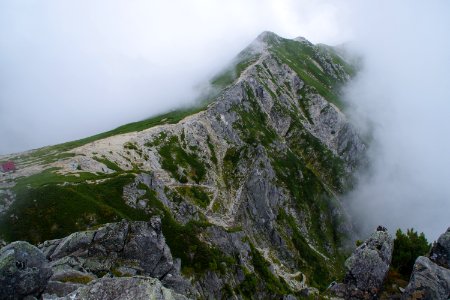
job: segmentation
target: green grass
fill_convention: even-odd
[[[97,161],[104,164],[105,166],[114,171],[119,172],[123,171],[117,164],[111,161],[104,157],[98,157],[94,156],[93,158]]]
[[[200,158],[195,154],[186,152],[182,147],[177,136],[172,136],[159,148],[158,152],[161,158],[161,164],[162,168],[168,171],[174,178],[183,183],[187,183],[187,178],[191,178],[194,182],[199,183],[205,178],[206,173],[206,169]],[[184,171],[180,171],[181,168]]]
[[[217,167],[218,162],[216,154],[214,145],[213,144],[209,135],[207,137],[207,144],[211,154],[211,160]]]
[[[234,147],[229,147],[231,148],[228,148],[223,159],[223,174],[225,182],[228,188],[229,187],[235,185],[238,181],[237,169],[240,158],[240,154],[242,149],[238,149]]]
[[[344,106],[338,95],[338,90],[343,83],[338,78],[337,80],[328,75],[317,66],[313,61],[319,64],[322,63],[314,58],[320,50],[316,46],[298,42],[293,40],[285,39],[281,39],[281,41],[269,49],[278,58],[296,72],[299,77],[308,85],[312,87],[321,95],[341,108],[345,107]]]
[[[204,191],[204,188],[196,186],[181,186],[183,187],[178,187],[176,188],[179,194],[189,199],[199,206],[203,208],[205,208],[209,205],[211,201],[209,196],[207,195],[209,194]]]
[[[205,243],[198,238],[198,236],[204,227],[210,225],[208,224],[192,221],[191,221],[184,225],[181,224],[175,221],[171,214],[166,209],[166,211],[162,220],[162,229],[167,243],[171,250],[172,256],[181,259],[182,263],[182,273],[188,276],[199,274],[203,274],[206,270],[225,272],[226,269],[222,266],[230,267],[236,263],[234,259],[225,255],[218,249]]]
[[[13,189],[13,191],[17,192],[27,187],[34,188],[39,187],[44,185],[55,184],[62,184],[66,182],[71,183],[77,183],[82,182],[87,180],[107,178],[111,177],[113,175],[106,174],[98,175],[93,173],[85,172],[79,172],[69,175],[62,175],[55,172],[59,169],[57,168],[50,168],[46,169],[40,173],[25,177],[21,177],[16,180],[16,184]]]
[[[63,278],[60,280],[59,281],[66,283],[73,283],[82,284],[86,285],[87,284],[93,280],[93,277],[79,274],[80,275],[67,276]]]
[[[96,184],[81,182],[75,185],[61,185],[53,183],[35,184],[30,188],[22,187],[16,189],[16,200],[8,210],[4,217],[0,219],[0,232],[7,241],[24,240],[34,243],[38,243],[47,240],[63,237],[76,231],[84,230],[94,225],[126,219],[137,220],[147,220],[148,216],[142,211],[134,209],[126,205],[122,198],[123,187],[134,180],[134,175],[127,174],[108,179],[103,182]]]
[[[276,134],[272,128],[268,126],[268,119],[266,114],[261,109],[257,102],[256,97],[252,89],[248,84],[245,88],[247,98],[247,102],[250,106],[248,110],[242,107],[235,107],[235,110],[240,117],[240,122],[236,122],[233,126],[240,131],[241,137],[246,143],[248,145],[254,145],[261,144],[264,146],[268,146],[277,138]]]
[[[112,130],[82,139],[61,144],[46,147],[35,150],[32,152],[23,156],[19,160],[25,163],[40,161],[41,162],[50,162],[61,158],[73,156],[72,154],[63,154],[60,152],[65,152],[92,142],[119,134],[123,134],[132,132],[141,131],[158,125],[169,124],[175,124],[177,123],[186,117],[205,110],[210,101],[208,98],[200,103],[189,108],[185,108],[179,109],[163,114],[141,121],[130,123],[116,128]]]
[[[298,263],[301,271],[306,274],[310,285],[314,286],[324,291],[329,284],[329,283],[335,279],[338,275],[340,275],[338,266],[342,263],[339,259],[338,263],[332,259],[328,261],[310,247],[307,241],[300,232],[296,223],[292,216],[288,215],[282,209],[278,216],[278,220],[285,223],[291,229],[292,239],[292,243],[297,250],[300,256]]]
[[[254,52],[251,48],[247,48],[240,52],[234,61],[223,71],[214,77],[211,81],[212,86],[219,90],[221,90],[227,87],[233,83],[237,78],[239,78],[243,71],[244,71],[251,65],[257,61],[261,54]]]

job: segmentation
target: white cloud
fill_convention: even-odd
[[[430,1],[426,2],[412,1],[378,1],[355,6],[353,22],[354,34],[354,45],[364,56],[364,68],[359,77],[348,89],[349,100],[354,110],[353,115],[362,129],[369,122],[373,130],[373,142],[370,153],[370,157],[373,167],[370,173],[362,174],[360,185],[351,195],[351,208],[355,211],[354,215],[360,217],[362,226],[372,228],[379,223],[387,225],[392,229],[413,227],[426,233],[431,239],[435,238],[449,226],[448,212],[450,211],[450,141],[448,134],[450,127],[450,91],[448,87],[450,76],[450,17],[450,1]]]

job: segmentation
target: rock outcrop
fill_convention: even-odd
[[[379,226],[376,232],[371,235],[363,244],[359,246],[345,263],[346,273],[343,283],[334,285],[330,290],[335,294],[346,299],[376,299],[386,277],[391,262],[393,249],[393,239],[384,227]]]
[[[47,241],[37,247],[33,246],[26,242],[15,242],[1,249],[0,254],[0,299],[21,299],[27,296],[38,296],[42,295],[44,299],[56,299],[60,297],[72,299],[187,299],[171,289],[186,295],[191,294],[191,287],[189,282],[181,276],[178,267],[174,264],[170,250],[166,243],[161,231],[161,220],[157,217],[152,217],[149,222],[132,222],[124,220],[120,222],[107,224],[95,230],[74,233],[62,239]]]
[[[450,299],[450,245],[450,227],[445,233],[440,236],[438,240],[434,244],[428,257],[419,256],[414,265],[410,280],[402,297],[403,300],[419,300],[446,299]]]
[[[447,231],[438,238],[437,242],[435,242],[430,252],[429,256],[430,260],[443,267],[449,269],[450,267],[450,228],[448,228]]]
[[[88,282],[108,274],[112,276],[130,276],[141,275],[156,278],[168,287],[184,294],[189,294],[189,283],[180,276],[179,270],[174,263],[170,250],[161,231],[161,219],[155,216],[148,222],[132,222],[124,220],[118,223],[107,224],[96,230],[74,233],[62,239],[47,241],[39,246],[49,260],[54,272],[50,280],[68,283]],[[66,290],[67,286],[60,285],[59,289]]]
[[[47,260],[41,251],[34,246],[26,242],[18,241],[5,246],[0,251],[0,299],[22,299],[28,296],[39,296],[45,288],[49,279],[52,275],[52,271]]]
[[[83,300],[87,299],[94,300],[117,299],[126,300],[151,299],[160,300],[187,300],[188,298],[164,287],[158,279],[145,277],[135,277],[115,278],[103,278],[95,280],[64,297],[55,297],[48,295],[44,295],[43,300]]]
[[[416,261],[413,268],[413,272],[411,276],[410,281],[402,296],[402,300],[428,300],[441,299],[443,300],[450,299],[450,270],[433,263],[428,257],[419,256]]]

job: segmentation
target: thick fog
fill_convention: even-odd
[[[137,121],[178,106],[193,102],[212,75],[228,64],[237,53],[244,48],[262,31],[269,30],[288,37],[307,36],[314,41],[339,42],[335,25],[335,8],[322,1],[311,3],[307,1],[237,1],[184,1],[180,0],[160,1],[135,0],[131,1],[111,0],[5,0],[0,2],[0,140],[0,154],[10,153],[81,138],[110,129],[128,122]],[[303,3],[303,10],[293,9]]]
[[[450,1],[375,1],[370,5],[366,2],[355,7],[351,20],[354,30],[353,48],[363,55],[363,68],[359,76],[347,89],[347,97],[353,109],[352,114],[360,128],[365,128],[373,136],[369,156],[372,168],[368,170],[363,170],[358,187],[350,196],[352,208],[363,230],[371,229],[378,224],[385,224],[393,230],[398,227],[405,228],[413,227],[417,230],[425,232],[429,239],[434,239],[450,226],[450,21]]]
[[[348,112],[363,134],[371,139],[369,154],[371,167],[361,172],[356,189],[346,198],[362,231],[372,230],[378,224],[385,224],[391,229],[413,227],[434,239],[450,225],[450,71],[450,1],[307,1],[283,0],[215,1],[195,0],[191,1],[47,0],[0,1],[0,155],[80,138],[110,129],[125,123],[143,119],[178,106],[191,104],[204,89],[209,78],[221,69],[262,31],[269,30],[290,38],[301,35],[312,41],[335,45],[344,43],[353,52],[363,57],[363,66],[358,76],[345,90]]]

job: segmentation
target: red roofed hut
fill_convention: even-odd
[[[12,161],[8,161],[0,164],[0,170],[3,172],[14,172],[16,169],[15,163]]]

